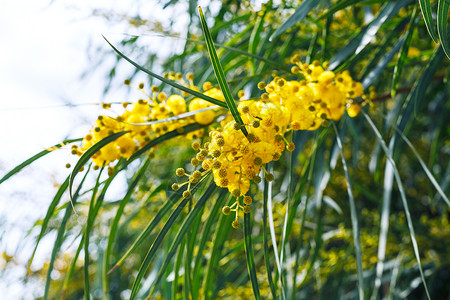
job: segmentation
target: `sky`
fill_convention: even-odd
[[[66,1],[19,0],[0,2],[0,145],[0,177],[31,156],[67,138],[78,138],[87,133],[92,123],[101,112],[99,105],[84,105],[91,103],[137,100],[136,96],[119,84],[107,96],[103,95],[105,69],[96,71],[81,79],[82,75],[96,60],[95,46],[104,51],[111,51],[101,34],[116,40],[125,32],[130,33],[123,25],[113,25],[104,18],[91,16],[93,9],[101,8],[119,13],[135,14],[138,7],[127,1]],[[74,165],[77,161],[68,148],[52,152],[0,185],[0,251],[14,256],[15,268],[5,268],[5,261],[0,257],[0,287],[3,299],[33,299],[41,293],[34,294],[24,291],[23,279],[25,274],[24,266],[29,258],[34,245],[34,237],[39,233],[38,228],[28,232],[36,220],[43,218],[58,186],[70,172],[64,165],[69,162]],[[49,258],[54,236],[44,239],[38,250],[33,268],[38,269]],[[158,9],[151,6],[139,14],[143,17],[158,13]],[[127,75],[132,68],[124,66],[121,70]],[[67,107],[67,103],[81,106]],[[118,74],[118,80],[125,80]]]

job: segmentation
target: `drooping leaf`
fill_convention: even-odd
[[[244,214],[244,230],[245,248],[247,263],[248,270],[252,286],[254,296],[257,300],[261,299],[258,282],[256,274],[255,259],[254,259],[252,243],[250,213],[246,213],[248,214]]]
[[[431,300],[421,262],[420,254],[411,215],[406,197],[406,194],[404,190],[402,181],[394,160],[392,156],[392,147],[388,148],[381,135],[379,131],[368,115],[363,111],[362,113],[372,129],[376,136],[381,146],[385,153],[387,158],[387,162],[392,166],[392,171],[399,190],[405,214],[410,236],[413,248],[414,255],[415,255],[420,274],[421,279],[428,299]],[[377,282],[375,282],[375,286],[377,286]]]
[[[209,102],[222,107],[227,108],[227,104],[222,101],[213,98],[205,95],[201,93],[188,88],[173,81],[165,78],[141,66],[126,56],[121,52],[114,46],[104,37],[107,43],[112,47],[114,51],[127,61],[138,69],[163,82],[174,87],[175,88],[188,93],[194,96],[202,99]]]
[[[437,30],[438,32],[441,45],[448,59],[450,59],[450,50],[449,39],[448,35],[447,24],[449,21],[448,10],[449,12],[450,2],[447,0],[439,0],[438,4],[437,25]]]
[[[431,1],[429,0],[419,0],[420,7],[423,15],[426,26],[427,29],[431,37],[435,43],[439,42],[438,38],[436,34],[435,26],[432,18],[431,7]]]
[[[339,132],[334,122],[332,124],[335,131],[337,144],[340,152],[341,160],[343,167],[346,180],[347,191],[349,199],[350,209],[350,213],[352,226],[354,246],[355,246],[356,258],[358,281],[358,292],[360,300],[364,300],[364,283],[363,276],[362,259],[360,239],[360,234],[359,225],[355,201],[353,194],[352,185],[346,161],[342,144]]]
[[[66,140],[47,149],[42,151],[28,159],[3,176],[0,180],[0,184],[2,183],[21,170],[25,167],[27,166],[38,159],[46,155],[56,149],[58,149],[68,144],[81,141],[83,139],[81,138],[77,138],[79,139],[74,139]]]
[[[397,85],[402,73],[403,68],[411,43],[413,34],[418,20],[417,16],[418,14],[418,10],[417,6],[416,6],[411,17],[408,31],[400,52],[397,62],[394,68],[393,77],[391,87],[391,94],[393,98],[396,93]]]
[[[376,34],[381,26],[388,20],[394,16],[403,7],[409,4],[410,0],[398,0],[400,1],[387,2],[381,9],[375,18],[367,25],[362,28],[360,32],[341,49],[330,61],[330,69],[335,69],[349,56],[355,54],[359,54],[370,42]]]

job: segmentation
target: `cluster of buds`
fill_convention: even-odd
[[[91,157],[96,167],[105,166],[120,158],[128,158],[135,152],[157,137],[173,130],[178,130],[187,125],[195,122],[202,125],[212,124],[218,112],[210,109],[188,117],[172,118],[190,111],[194,111],[212,106],[212,104],[196,97],[187,103],[185,93],[167,95],[156,86],[152,86],[150,95],[144,91],[144,84],[140,83],[138,89],[147,97],[134,103],[123,103],[124,113],[114,118],[100,115],[96,121],[95,125],[84,138],[80,147],[76,146],[72,147],[72,154],[80,156],[95,144],[104,138],[118,132],[129,131],[129,133],[106,145]],[[181,73],[173,73],[166,76],[194,90],[200,91],[193,83],[193,74],[187,74],[185,82]],[[213,88],[210,82],[203,84],[204,94],[220,100],[224,100],[222,93],[217,88]],[[193,138],[203,135],[203,129],[186,134],[188,138]],[[103,107],[107,109],[112,105],[104,103]],[[130,81],[126,79],[125,84],[130,85]]]
[[[292,151],[296,148],[294,144],[286,139],[288,132],[302,130],[315,130],[321,126],[328,126],[330,120],[339,120],[346,110],[351,117],[356,116],[361,108],[355,99],[366,101],[370,98],[365,95],[361,83],[353,81],[347,70],[337,74],[324,68],[319,62],[315,61],[311,64],[301,64],[298,57],[294,57],[292,61],[296,64],[292,69],[293,74],[302,74],[303,79],[298,81],[294,80],[290,81],[280,77],[276,77],[268,84],[261,82],[257,85],[261,90],[265,90],[260,99],[254,100],[240,101],[238,109],[244,124],[238,124],[231,117],[227,117],[218,128],[209,132],[210,140],[202,145],[196,141],[192,147],[199,152],[190,162],[195,166],[201,166],[202,171],[195,171],[184,184],[189,184],[212,171],[216,185],[227,189],[236,199],[234,205],[223,207],[223,213],[228,214],[233,211],[237,213],[232,227],[239,228],[238,213],[241,208],[246,213],[250,212],[251,197],[247,195],[251,182],[258,184],[262,179],[262,174],[267,181],[272,181],[275,177],[265,169],[264,164],[280,159],[284,150]],[[242,129],[243,125],[248,133],[244,135]],[[191,194],[185,192],[187,197]]]

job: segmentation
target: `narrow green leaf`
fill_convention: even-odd
[[[227,104],[222,101],[215,99],[181,85],[171,80],[165,78],[139,65],[126,56],[122,53],[115,47],[103,36],[107,43],[112,47],[114,51],[127,61],[138,69],[159,80],[182,91],[186,92],[194,96],[202,99],[225,108],[227,108]]]
[[[201,125],[197,123],[193,123],[178,129],[171,131],[152,140],[143,147],[134,153],[132,155],[128,160],[128,163],[136,159],[141,155],[162,142],[168,140],[177,136],[183,135],[188,133],[205,127],[204,125]]]
[[[431,1],[429,0],[419,0],[419,2],[423,17],[429,34],[435,43],[439,43],[439,41],[436,32],[433,22],[431,10]]]
[[[236,122],[241,125],[244,125],[234,100],[232,96],[221,65],[215,49],[213,41],[211,36],[204,16],[200,5],[198,8],[200,16],[202,27],[207,45],[208,50],[213,67],[216,77],[223,94],[226,101],[227,106]],[[245,126],[241,126],[241,129],[245,136],[248,134]]]
[[[263,201],[264,199],[263,208],[263,233],[264,255],[265,263],[267,274],[267,276],[272,295],[272,299],[277,299],[277,289],[272,277],[272,268],[269,255],[269,251],[267,233],[268,211],[268,203],[269,183],[266,179],[264,182],[264,188]]]
[[[351,220],[353,232],[353,237],[356,255],[357,268],[358,284],[358,291],[360,300],[364,300],[364,287],[361,250],[360,237],[359,227],[357,214],[355,202],[352,190],[352,186],[348,169],[340,136],[337,128],[334,122],[331,122],[335,132],[337,144],[341,155],[341,162],[342,162],[346,180],[347,191],[349,198]]]
[[[63,184],[60,186],[58,190],[48,208],[46,215],[43,220],[41,227],[41,230],[38,237],[34,248],[30,259],[28,265],[27,270],[27,274],[29,274],[31,270],[30,269],[32,263],[38,246],[41,240],[44,235],[47,228],[49,222],[52,217],[54,212],[69,184],[69,177],[67,177]]]
[[[203,256],[203,251],[207,242],[211,238],[210,231],[213,224],[217,219],[225,200],[229,193],[227,189],[221,189],[219,196],[211,210],[210,215],[205,223],[203,228],[201,237],[200,242],[196,245],[198,250],[194,263],[193,278],[193,290],[194,294],[193,298],[198,300],[198,293],[200,288],[200,284],[202,267],[201,260]]]
[[[403,132],[409,123],[414,120],[414,116],[421,103],[426,100],[425,94],[427,90],[431,83],[432,79],[438,68],[442,65],[441,63],[445,56],[443,51],[441,47],[436,47],[435,51],[422,71],[420,76],[415,82],[413,86],[412,90],[408,95],[399,117],[396,123],[398,129]]]
[[[315,7],[319,4],[320,0],[304,0],[293,14],[285,21],[273,34],[270,38],[270,42],[271,41],[293,26],[299,22]]]
[[[420,274],[427,298],[431,300],[428,289],[423,270],[421,262],[419,250],[411,216],[408,205],[405,192],[403,186],[400,175],[397,168],[390,149],[387,146],[385,142],[377,128],[368,115],[363,110],[362,112],[363,114],[376,136],[378,140],[386,155],[387,160],[391,164],[396,182],[399,190],[403,205],[407,222],[411,240],[414,252],[417,262]]]
[[[112,142],[125,134],[129,132],[127,131],[123,131],[125,132],[121,132],[115,133],[103,139],[88,149],[79,159],[77,163],[73,169],[71,175],[70,174],[69,187],[70,196],[72,199],[72,188],[74,180],[76,176],[87,161],[98,151],[103,147],[108,144]]]
[[[142,264],[141,265],[132,287],[131,291],[130,300],[136,299],[140,286],[140,284],[149,266],[151,261],[160,245],[161,245],[163,239],[187,203],[190,199],[184,199],[178,206],[172,214],[164,226],[159,233],[156,239],[150,248]]]
[[[430,181],[443,199],[446,204],[450,207],[450,202],[448,198],[431,172],[413,145],[407,137],[394,125],[393,126],[393,127],[403,140],[408,146],[412,151],[415,156],[419,162]]]
[[[65,276],[62,289],[61,295],[61,299],[65,299],[65,296],[70,285],[71,280],[73,272],[74,272],[79,255],[84,244],[84,236],[83,234],[79,244],[74,257],[73,257]]]
[[[109,274],[122,264],[134,251],[153,231],[153,230],[159,223],[172,207],[174,204],[174,196],[177,194],[173,194],[173,196],[167,200],[165,204],[160,208],[158,212],[145,228],[136,239],[126,252],[119,260],[115,265],[108,273]]]
[[[104,167],[102,167],[99,172],[93,191],[89,206],[88,216],[85,228],[84,237],[84,291],[85,299],[88,300],[90,299],[90,289],[89,268],[89,242],[90,232],[95,220],[98,211],[95,204],[97,192],[100,185],[100,180]],[[102,200],[97,199],[97,202]]]
[[[44,292],[44,300],[48,299],[48,294],[50,286],[51,280],[51,275],[56,257],[60,249],[63,242],[64,233],[65,231],[67,222],[70,217],[73,210],[79,195],[81,189],[89,171],[88,169],[74,194],[73,198],[70,201],[70,205],[67,205],[64,216],[58,229],[57,235],[52,251],[51,256],[48,267]]]
[[[252,213],[244,214],[244,230],[245,248],[247,263],[248,270],[252,286],[255,299],[261,299],[257,278],[256,273],[255,261],[253,253],[252,241],[251,234],[251,227],[250,214]]]
[[[103,259],[103,268],[102,277],[104,297],[109,299],[109,287],[108,278],[107,274],[109,269],[109,262],[111,254],[112,247],[115,239],[119,222],[124,210],[126,205],[130,201],[131,197],[134,192],[137,185],[150,165],[151,159],[147,158],[145,162],[135,174],[134,178],[128,186],[127,192],[124,198],[121,200],[114,219],[112,223],[111,222],[110,232],[108,236],[108,240]]]
[[[42,151],[28,159],[10,171],[0,179],[0,184],[2,183],[21,170],[33,162],[51,152],[55,149],[60,148],[68,144],[80,141],[82,141],[82,138],[77,138],[79,139],[74,139],[66,140],[47,149]]]
[[[382,43],[381,41],[375,49],[374,47],[374,53],[372,58],[369,62],[364,68],[361,74],[359,81],[363,79],[375,68],[379,61],[383,58],[390,47],[398,40],[399,36],[399,32],[403,32],[404,29],[408,23],[409,19],[405,17],[389,32],[387,34]],[[348,65],[346,61],[346,63],[340,66],[352,66],[352,61]],[[362,58],[364,52],[363,50],[360,54]],[[348,59],[351,60],[352,58]]]
[[[213,240],[212,244],[212,248],[209,256],[210,258],[208,262],[207,269],[204,281],[203,292],[204,290],[205,300],[214,299],[215,294],[214,287],[214,283],[217,276],[217,271],[219,262],[222,257],[222,251],[226,240],[232,228],[231,223],[231,216],[225,216],[224,214],[220,213],[219,219],[216,225],[216,231]],[[235,202],[235,199],[231,200]]]
[[[349,56],[355,54],[359,54],[370,42],[376,34],[381,26],[388,20],[394,16],[403,7],[409,4],[410,0],[400,0],[386,3],[381,9],[378,14],[372,22],[362,28],[358,34],[347,43],[347,45],[340,50],[330,61],[330,69],[335,69]]]
[[[135,299],[139,290],[141,282],[153,258],[167,233],[172,226],[183,209],[188,202],[189,198],[181,200],[182,201],[171,215],[161,230],[153,243],[150,248],[143,262],[140,267],[139,271],[136,277],[131,290],[130,300]],[[201,181],[194,186],[191,190],[191,198],[200,185],[205,179],[207,177],[203,177]]]
[[[162,264],[158,272],[158,274],[154,282],[151,290],[150,295],[152,295],[157,287],[161,279],[163,278],[172,258],[175,254],[179,245],[191,226],[193,222],[202,208],[213,193],[215,191],[216,187],[215,183],[211,183],[207,189],[202,195],[192,210],[185,219],[173,241],[169,250],[165,256],[164,262]]]
[[[449,0],[439,0],[438,4],[437,25],[437,29],[442,47],[448,59],[450,59],[450,48],[449,41],[447,33],[447,23],[449,19],[448,14],[450,4]]]
[[[185,241],[183,240],[178,250],[178,253],[174,264],[174,268],[173,273],[174,271],[174,279],[172,283],[172,300],[178,300],[178,288],[179,290],[178,282],[179,274],[182,262],[183,256],[184,258],[184,253]]]
[[[386,54],[383,57],[379,62],[375,68],[363,79],[362,84],[364,88],[368,88],[376,78],[378,78],[383,70],[387,67],[388,64],[394,57],[400,49],[400,48],[403,44],[405,39],[405,35],[403,35],[397,42],[391,50]]]
[[[404,64],[411,44],[412,38],[418,19],[417,17],[418,13],[418,8],[419,7],[415,6],[413,13],[410,19],[409,28],[398,58],[395,66],[393,75],[391,89],[391,94],[393,98],[396,93],[398,82],[401,76]]]

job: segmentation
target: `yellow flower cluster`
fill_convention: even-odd
[[[168,132],[179,129],[191,123],[197,122],[202,125],[210,124],[215,119],[217,112],[213,110],[204,111],[191,116],[169,120],[165,121],[166,119],[186,113],[188,111],[194,111],[212,106],[212,104],[204,100],[198,98],[194,98],[188,103],[182,95],[174,94],[167,96],[164,92],[160,92],[158,87],[153,86],[151,95],[146,94],[144,90],[144,85],[141,83],[138,88],[147,96],[147,99],[141,99],[135,103],[123,103],[123,107],[126,109],[123,114],[114,118],[101,115],[96,121],[95,125],[83,139],[81,147],[74,145],[72,148],[72,153],[80,156],[95,144],[106,137],[119,132],[128,131],[130,132],[103,147],[91,157],[96,168],[108,165],[112,162],[120,158],[129,158],[132,154],[152,140],[157,137]],[[204,94],[220,100],[224,100],[221,91],[214,87],[209,82],[202,85],[205,91]],[[193,83],[193,77],[191,73],[187,75],[188,84],[184,81],[180,73],[175,75],[166,75],[170,78],[178,81],[192,89],[200,91]],[[188,134],[188,138],[194,138],[200,136],[204,130],[199,130]],[[109,108],[110,104],[104,104],[103,108]],[[129,85],[131,83],[126,79],[125,84]]]
[[[296,146],[287,140],[285,136],[289,131],[306,130],[315,130],[321,125],[328,126],[328,120],[339,120],[347,108],[348,113],[352,118],[358,114],[360,107],[353,99],[357,98],[366,99],[361,83],[353,81],[347,70],[337,74],[326,69],[316,61],[311,64],[301,64],[298,57],[293,57],[295,65],[292,69],[293,73],[301,75],[304,79],[289,81],[280,77],[276,77],[268,85],[262,82],[257,85],[261,90],[265,90],[260,99],[254,100],[241,101],[238,110],[245,125],[241,125],[229,118],[222,122],[222,126],[210,132],[210,141],[201,146],[198,142],[193,144],[193,148],[199,151],[196,156],[191,162],[194,166],[200,165],[204,171],[196,171],[191,175],[185,174],[184,169],[177,169],[177,176],[189,176],[188,181],[182,184],[188,184],[188,188],[182,196],[190,197],[189,187],[191,183],[197,182],[202,176],[209,172],[213,173],[215,183],[221,187],[228,188],[229,192],[237,199],[231,207],[225,206],[222,211],[227,215],[232,211],[236,212],[236,217],[232,227],[239,227],[238,215],[239,209],[243,209],[244,213],[250,212],[251,197],[247,195],[251,181],[257,183],[261,181],[260,174],[262,170],[266,180],[273,181],[274,175],[266,171],[264,164],[278,160],[285,149],[292,152]],[[246,137],[241,130],[241,126],[245,126],[248,132]],[[177,189],[182,185],[175,184],[172,188]],[[241,196],[244,205],[240,205]]]

